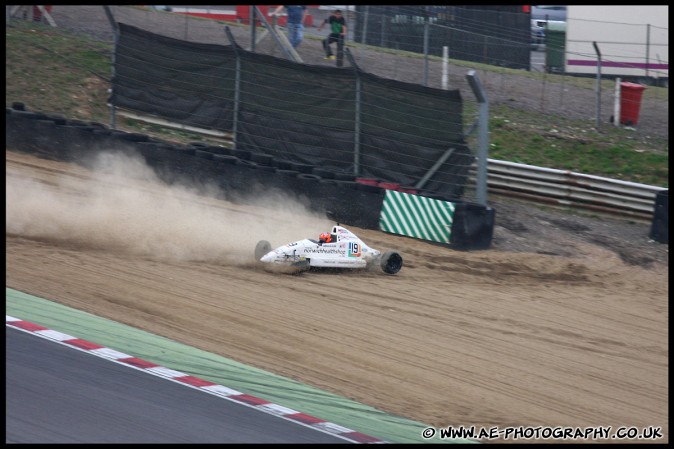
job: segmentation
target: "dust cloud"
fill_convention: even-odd
[[[265,238],[275,247],[301,238],[314,237],[334,224],[325,217],[309,211],[299,199],[279,191],[267,191],[258,199],[251,197],[243,204],[234,204],[223,200],[223,193],[213,186],[165,185],[142,158],[103,152],[90,172],[79,170],[76,174],[65,171],[46,172],[32,169],[29,164],[11,168],[8,160],[6,183],[6,233],[89,248],[128,252],[160,260],[185,261],[202,261],[227,264],[251,264],[256,242]]]

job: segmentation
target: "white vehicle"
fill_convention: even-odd
[[[593,75],[597,74],[598,59],[594,44],[595,42],[602,55],[601,70],[602,74],[623,77],[668,78],[668,4],[656,5],[626,4],[624,5],[568,5],[567,10],[565,41],[565,72],[571,74],[588,74]]]
[[[255,249],[255,258],[262,263],[291,267],[303,270],[315,267],[363,269],[379,265],[386,274],[395,274],[401,269],[403,262],[402,257],[398,252],[392,251],[382,252],[367,245],[349,230],[337,224],[332,229],[330,233],[322,233],[319,240],[305,239],[289,243],[272,250],[270,243],[264,239],[258,242]]]

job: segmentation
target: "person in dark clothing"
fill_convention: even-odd
[[[278,16],[283,8],[285,7],[287,11],[287,23],[288,39],[293,48],[297,48],[303,39],[303,27],[308,11],[305,5],[279,5],[277,9],[270,14]]]
[[[338,46],[343,44],[347,29],[345,20],[340,10],[335,10],[333,14],[331,15],[320,24],[317,30],[320,32],[325,24],[330,24],[331,32],[326,39],[323,40],[323,47],[326,53],[326,57],[323,59],[335,59],[330,46],[332,43],[337,42]]]

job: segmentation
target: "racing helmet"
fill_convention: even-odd
[[[324,242],[328,244],[331,240],[331,235],[327,232],[323,232],[322,234],[321,232],[319,239]]]

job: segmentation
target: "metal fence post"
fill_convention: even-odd
[[[250,13],[251,39],[251,52],[255,53],[256,37],[256,8],[253,4],[250,7]]]
[[[365,8],[363,23],[362,33],[363,33],[362,39],[362,43],[366,45],[367,45],[367,28],[369,17],[368,19],[369,13],[369,5],[366,5]]]
[[[615,85],[614,106],[614,124],[616,127],[620,127],[620,120],[621,108],[620,104],[621,90],[621,78],[617,76]]]
[[[479,204],[487,207],[487,169],[488,147],[488,116],[489,108],[488,99],[475,70],[470,70],[467,75],[468,82],[479,104],[478,146],[476,189],[476,199]]]
[[[233,149],[237,149],[238,131],[238,121],[240,97],[240,74],[241,70],[240,55],[232,33],[228,26],[225,26],[225,32],[234,50],[236,59],[235,85],[234,100],[232,133]]]
[[[272,16],[272,24],[270,25],[268,20],[258,7],[259,6],[254,6],[257,10],[257,16],[275,40],[278,45],[288,58],[296,62],[303,62],[298,54],[289,42],[286,36],[282,33],[277,32],[276,26],[277,16],[275,15]],[[232,43],[234,42],[232,36]]]
[[[646,77],[650,76],[649,75],[649,69],[650,49],[650,33],[651,25],[647,24],[646,48],[646,64],[645,73]]]
[[[119,28],[110,9],[109,5],[104,5],[103,7],[107,18],[109,21],[113,30],[113,41],[112,64],[112,74],[110,90],[111,97],[112,97],[114,85],[115,75],[116,74],[115,69],[116,55],[117,47],[119,36]],[[111,101],[111,110],[110,125],[112,129],[116,129],[116,107]]]
[[[427,19],[424,24],[424,39],[423,43],[424,63],[424,80],[423,85],[428,87],[428,83],[429,49],[429,24]]]
[[[188,39],[188,28],[189,12],[190,8],[188,7],[186,7],[184,17],[185,17],[184,32],[184,40],[187,41]]]
[[[593,41],[593,45],[597,54],[598,59],[597,68],[597,78],[596,85],[597,93],[596,116],[596,128],[599,129],[601,122],[601,72],[602,58],[601,53],[597,45],[596,41]]]
[[[443,46],[442,72],[442,89],[447,90],[448,88],[448,46]]]
[[[388,9],[385,5],[383,8],[383,12],[381,15],[381,28],[380,45],[381,47],[385,47],[386,40],[386,29],[387,17],[386,15],[388,11]]]
[[[354,69],[356,80],[356,95],[355,106],[354,129],[354,176],[359,176],[360,144],[360,127],[361,105],[361,80],[359,67],[358,67],[353,56],[348,48],[346,48],[345,52],[349,61]]]

